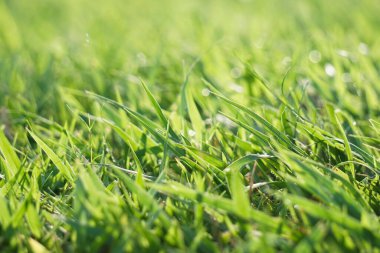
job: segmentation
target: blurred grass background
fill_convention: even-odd
[[[238,71],[243,62],[247,61],[274,86],[279,85],[288,68],[292,67],[290,75],[303,74],[311,69],[316,72],[327,62],[332,62],[338,48],[359,56],[354,64],[360,65],[369,77],[362,85],[372,87],[367,89],[369,93],[378,95],[380,90],[373,85],[373,75],[378,72],[379,37],[373,34],[380,25],[378,16],[380,4],[375,1],[279,1],[169,1],[120,1],[114,0],[105,2],[79,1],[57,1],[40,0],[32,2],[20,1],[2,1],[0,5],[0,105],[9,109],[32,111],[40,115],[48,115],[61,122],[68,116],[66,108],[61,108],[62,102],[58,87],[92,90],[108,97],[114,97],[114,87],[120,87],[122,95],[137,103],[137,94],[130,81],[133,76],[145,78],[157,93],[165,95],[158,98],[164,107],[169,107],[175,99],[187,69],[196,58],[201,57],[201,62],[193,74],[194,78],[208,75],[226,87],[232,82],[231,69]],[[322,56],[322,64],[314,65],[307,59],[311,50],[318,50]],[[361,43],[370,49],[370,53],[363,63],[357,50]],[[347,107],[351,104],[349,100],[340,102]]]

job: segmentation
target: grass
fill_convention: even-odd
[[[380,252],[380,84],[379,4],[371,0],[303,1],[176,1],[172,0],[154,1],[59,1],[37,0],[32,3],[25,1],[1,1],[0,9],[0,252],[315,252]]]

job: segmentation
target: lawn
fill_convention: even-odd
[[[0,252],[331,252],[380,252],[380,2],[372,0],[310,0],[306,1],[254,0],[231,1],[227,0],[142,0],[130,1],[50,0],[16,1],[0,1]]]

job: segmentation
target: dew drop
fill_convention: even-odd
[[[283,58],[281,62],[283,64],[281,65],[287,66],[292,62],[292,58],[288,56],[287,56]]]
[[[243,88],[243,87],[237,84],[233,83],[232,82],[229,86],[231,89],[238,93],[242,93],[244,89]]]
[[[242,70],[240,68],[236,67],[235,67],[231,69],[230,73],[232,77],[232,78],[236,79],[240,77],[241,77],[242,73]]]
[[[360,43],[358,47],[358,51],[362,54],[364,55],[368,55],[369,51],[367,44],[363,43]]]
[[[210,90],[206,88],[202,89],[202,92],[201,92],[203,96],[207,97],[208,96],[210,95]]]
[[[190,137],[194,137],[196,134],[196,132],[195,131],[190,129],[189,131],[188,129],[188,134]]]
[[[297,81],[298,84],[303,86],[304,87],[308,86],[309,84],[310,86],[311,80],[308,78],[298,78]]]
[[[228,127],[232,127],[234,126],[234,122],[230,120],[230,119],[225,116],[221,114],[217,114],[216,117],[216,121],[221,123],[227,126]]]
[[[328,76],[333,77],[334,77],[336,72],[335,68],[332,64],[328,63],[325,66],[325,72]]]
[[[85,36],[85,40],[87,45],[91,44],[90,43],[90,37],[89,33],[86,33]]]
[[[320,52],[316,50],[311,50],[313,51],[310,51],[309,55],[309,59],[312,63],[316,63],[320,62],[320,61],[322,57]]]
[[[346,57],[346,59],[349,55],[349,52],[345,50],[340,49],[340,50],[337,51],[338,55],[343,56],[341,57]]]

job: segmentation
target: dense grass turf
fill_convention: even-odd
[[[121,252],[125,251],[146,252],[220,252],[380,252],[380,105],[380,4],[375,0],[246,1],[179,1],[175,0],[145,1],[34,0],[30,1],[0,1],[0,252],[11,252]]]

